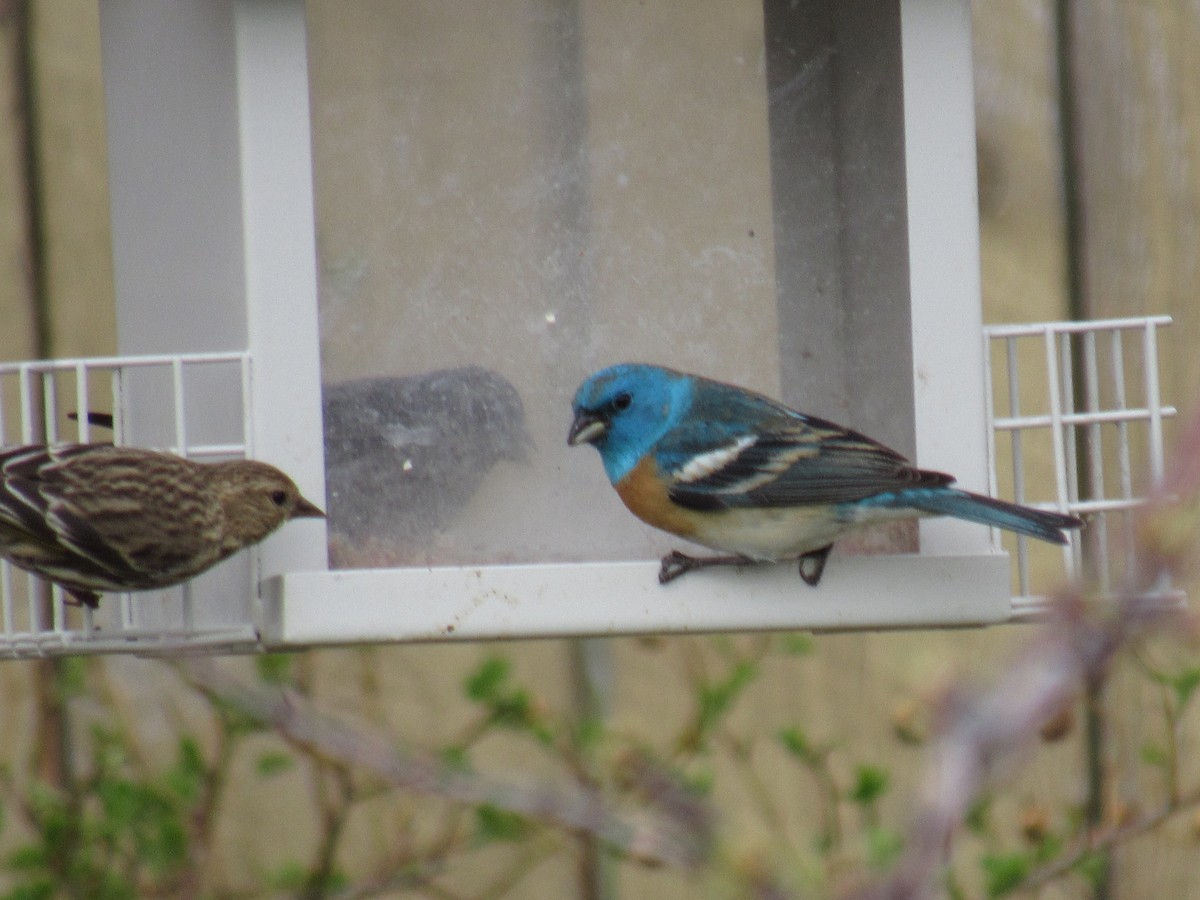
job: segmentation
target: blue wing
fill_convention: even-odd
[[[917,469],[900,454],[866,436],[822,419],[800,414],[765,397],[712,383],[697,390],[686,421],[678,424],[656,447],[656,459],[662,471],[670,478],[669,495],[676,503],[689,509],[706,510],[739,507],[772,507],[844,503],[915,487],[935,487],[953,483],[950,475]]]

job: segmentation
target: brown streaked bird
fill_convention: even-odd
[[[260,541],[292,518],[325,516],[319,508],[304,498],[289,476],[269,464],[250,460],[200,463],[164,452],[105,444],[55,444],[0,448],[0,555],[17,566],[63,587],[78,603],[96,609],[99,593],[162,589],[187,581],[242,549]]]

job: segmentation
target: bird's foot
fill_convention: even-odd
[[[799,573],[802,580],[808,585],[814,587],[819,583],[827,560],[833,545],[832,544],[803,555],[799,559]]]
[[[756,561],[741,555],[695,557],[684,554],[678,551],[673,551],[662,558],[659,576],[659,584],[666,584],[691,571],[699,569],[720,566],[737,566],[752,565]]]

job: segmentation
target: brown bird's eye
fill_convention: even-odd
[[[631,404],[632,400],[632,396],[628,393],[619,393],[614,399],[613,404],[617,410],[622,411],[628,408]]]
[[[281,507],[286,504],[288,497],[286,492],[282,490],[271,491],[270,498],[273,504]]]

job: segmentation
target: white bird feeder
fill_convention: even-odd
[[[842,629],[984,624],[1023,616],[1036,604],[1023,540],[1016,568],[993,531],[957,520],[929,520],[835,553],[818,588],[805,587],[792,564],[695,573],[660,587],[657,557],[682,543],[649,529],[623,510],[593,451],[565,446],[572,392],[589,371],[626,359],[660,363],[753,387],[883,440],[924,467],[954,473],[963,487],[1065,511],[1104,514],[1136,505],[1139,483],[1126,477],[1113,509],[1079,498],[1072,440],[1095,429],[1149,430],[1145,452],[1160,465],[1164,408],[1158,393],[1155,334],[1165,320],[993,330],[982,340],[969,1],[715,2],[700,13],[663,2],[633,6],[593,0],[487,3],[309,4],[294,0],[103,0],[101,7],[119,350],[115,359],[16,363],[0,367],[0,392],[21,414],[4,420],[3,441],[110,439],[67,411],[113,411],[118,441],[213,458],[248,455],[280,466],[316,501],[326,485],[321,385],[378,377],[421,379],[431,372],[476,365],[512,386],[524,405],[525,461],[491,460],[461,502],[417,538],[345,537],[345,522],[298,521],[183,589],[103,599],[96,613],[40,596],[36,580],[4,565],[2,654],[276,648],[363,642],[770,629]],[[1051,433],[1057,470],[1044,477],[993,477],[989,351],[1030,338],[1043,341],[1052,393],[1034,415],[996,400],[999,434]],[[1121,387],[1093,351],[1135,333],[1141,396],[1096,389],[1085,412],[1073,409],[1063,333],[1087,332],[1087,378]],[[412,441],[449,460],[472,431],[441,447],[436,426],[416,421],[383,429],[401,456]],[[1017,398],[1020,354],[1012,350],[999,384]],[[398,478],[418,468],[404,456]]]

